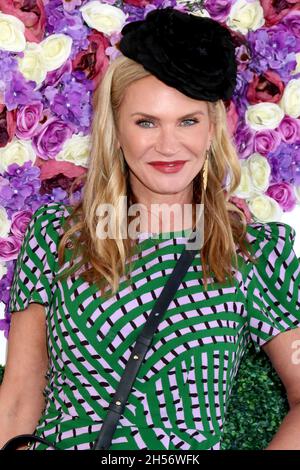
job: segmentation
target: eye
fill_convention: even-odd
[[[186,119],[182,122],[188,122],[188,121],[193,123],[194,124],[200,122],[196,119]]]
[[[138,120],[137,119],[136,124],[140,126],[141,125],[143,126],[140,127],[144,127],[149,128],[149,126],[145,125],[147,126],[142,125],[142,124],[147,123],[153,124],[153,121],[145,120]],[[191,125],[195,124],[199,122],[198,119],[186,119],[181,122],[188,122],[192,123]],[[185,125],[184,127],[186,127]]]
[[[150,123],[154,124],[153,123],[152,121],[144,120],[137,120],[136,123],[137,125],[141,125],[143,123]],[[140,127],[144,127],[148,128],[148,126],[142,126]]]

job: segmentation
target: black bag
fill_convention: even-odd
[[[182,280],[193,260],[197,251],[199,251],[201,247],[191,248],[190,243],[194,246],[195,236],[194,234],[188,241],[168,280],[154,306],[142,330],[137,339],[115,394],[112,399],[108,408],[108,412],[92,450],[105,450],[109,449],[118,422],[124,410],[130,392],[138,372],[144,359],[146,354],[152,343],[153,337],[162,318],[177,290]],[[22,434],[14,437],[8,441],[4,445],[1,450],[16,450],[19,446],[28,444],[28,449],[31,442],[37,442],[42,443],[56,450],[60,449],[54,444],[33,434]]]

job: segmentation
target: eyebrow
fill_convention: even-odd
[[[157,117],[146,113],[140,112],[136,112],[134,113],[133,113],[129,116],[140,115],[148,118],[160,120]],[[181,119],[193,116],[198,114],[205,115],[203,111],[199,110],[196,111],[191,113],[189,113],[179,118],[180,119]]]

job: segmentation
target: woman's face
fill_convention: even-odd
[[[200,171],[205,160],[206,152],[209,148],[213,133],[212,126],[209,121],[207,102],[190,98],[174,88],[169,87],[152,75],[132,83],[127,89],[119,111],[118,128],[118,146],[122,148],[124,156],[129,168],[129,175],[131,187],[139,202],[147,202],[151,201],[171,203],[180,202],[191,202],[193,191],[193,180]],[[159,171],[162,167],[153,166],[153,162],[172,162],[175,161],[186,161],[177,172]]]

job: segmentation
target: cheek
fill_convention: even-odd
[[[142,136],[137,134],[136,132],[128,133],[125,139],[123,139],[123,143],[122,147],[125,152],[126,157],[129,159],[137,159],[142,158],[145,153],[152,145],[149,138],[145,135]]]
[[[200,157],[202,156],[202,155],[205,151],[207,145],[208,137],[207,139],[207,134],[204,132],[200,133],[196,131],[195,131],[188,136],[186,140],[186,147],[190,149],[191,152]]]

